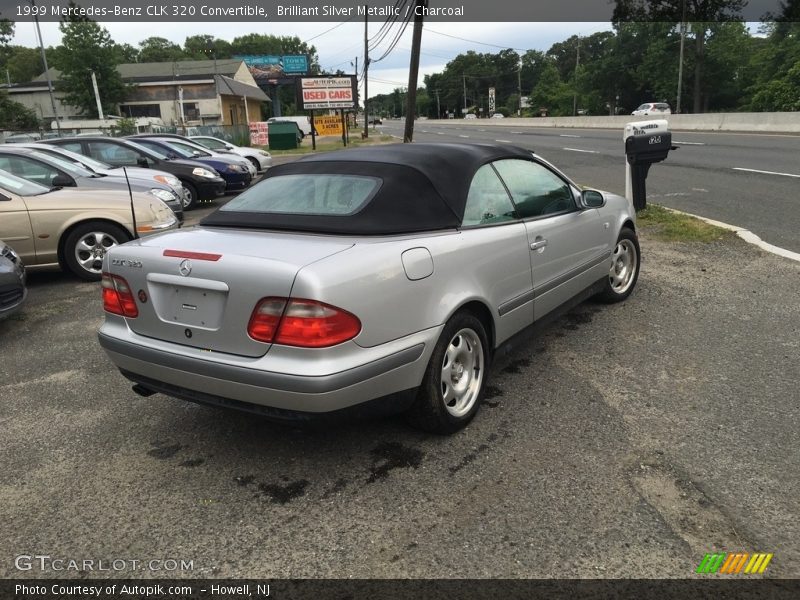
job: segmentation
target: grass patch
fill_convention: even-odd
[[[312,149],[311,137],[307,136],[297,149],[277,150],[271,150],[267,147],[262,147],[274,156],[306,154],[336,151],[344,148],[341,137],[331,136],[327,136],[317,139],[316,150]],[[351,130],[350,140],[347,147],[358,147],[396,141],[389,135],[382,135],[376,130],[370,130],[370,137],[365,140],[360,137],[360,131]]]
[[[649,233],[653,233],[656,238],[665,241],[696,242],[709,243],[733,235],[733,232],[708,224],[701,220],[687,215],[676,213],[656,204],[648,203],[646,209],[637,213],[637,226]]]

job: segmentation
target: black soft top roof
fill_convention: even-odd
[[[201,225],[279,229],[353,235],[382,235],[455,228],[462,223],[468,191],[475,172],[486,163],[505,158],[531,159],[531,151],[509,145],[437,143],[416,143],[412,144],[395,144],[346,150],[305,157],[291,163],[271,167],[264,179],[291,174],[347,174],[377,177],[382,180],[381,187],[365,207],[355,214],[343,216],[216,211],[201,221]],[[248,194],[258,192],[256,185]]]

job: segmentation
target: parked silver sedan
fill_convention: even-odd
[[[263,181],[204,219],[197,228],[139,239],[111,249],[104,259],[103,296],[106,318],[98,337],[110,358],[142,396],[159,392],[185,400],[246,410],[274,418],[303,418],[336,412],[374,409],[406,412],[412,423],[428,431],[450,433],[466,425],[478,411],[493,356],[500,347],[544,317],[593,295],[606,302],[624,301],[636,285],[640,259],[633,209],[623,197],[580,188],[553,166],[531,152],[508,145],[408,144],[349,150],[313,156],[269,169]]]

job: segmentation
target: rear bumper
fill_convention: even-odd
[[[201,403],[222,405],[248,410],[240,405],[263,407],[258,412],[264,413],[264,408],[297,413],[328,413],[346,409],[419,386],[441,328],[427,330],[375,348],[365,348],[347,352],[344,359],[335,358],[318,362],[313,374],[302,371],[315,367],[313,359],[305,361],[289,361],[296,369],[267,370],[268,365],[282,360],[269,354],[281,352],[274,346],[265,357],[246,360],[239,358],[239,364],[225,361],[222,355],[149,339],[130,332],[124,324],[114,323],[108,319],[99,333],[99,342],[112,361],[126,377],[154,391]]]

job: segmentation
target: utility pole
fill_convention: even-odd
[[[97,107],[98,113],[98,118],[103,121],[104,116],[100,97],[95,71],[91,69],[91,79]]]
[[[520,57],[519,67],[518,72],[518,117],[522,116],[521,115],[522,101],[521,75],[522,65],[522,57]]]
[[[436,95],[437,105],[437,119],[441,119],[440,98],[440,90],[438,89],[434,89],[436,90],[433,90]]]
[[[44,68],[47,81],[50,99],[57,131],[60,137],[61,131],[54,96],[52,81],[48,66],[39,23],[38,16],[34,13],[34,19]],[[35,0],[31,0],[31,6],[36,7]]]
[[[427,6],[427,0],[415,0],[414,9],[414,25],[412,37],[412,45],[410,61],[408,93],[407,100],[407,117],[405,122],[404,139],[404,143],[409,143],[413,141],[413,136],[414,124],[416,113],[416,97],[420,56],[420,52],[423,23],[423,11],[416,9]]]
[[[364,42],[364,111],[364,130],[363,137],[367,139],[369,135],[368,96],[368,69],[369,65],[368,44],[368,5],[365,4],[365,19]]]
[[[679,65],[677,90],[676,113],[681,113],[681,108],[682,76],[683,68],[684,49],[686,28],[686,0],[682,0],[682,14],[680,26],[680,48]]]
[[[467,109],[467,105],[466,84],[466,76],[462,73],[463,87],[464,103],[464,107],[462,117],[466,115]]]
[[[575,87],[574,91],[573,108],[573,116],[577,116],[577,74],[579,65],[580,57],[580,37],[578,37],[577,45],[576,50],[576,64],[573,77]]]

